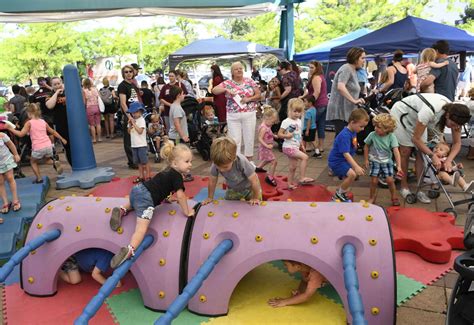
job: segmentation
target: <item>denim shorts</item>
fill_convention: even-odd
[[[132,148],[133,163],[142,165],[148,163],[148,147],[139,147],[135,148]]]
[[[134,186],[131,191],[129,197],[131,206],[135,211],[138,218],[150,220],[152,219],[154,210],[155,208],[151,194],[147,188],[143,184],[139,184]]]
[[[53,157],[53,150],[52,145],[51,147],[47,147],[37,150],[33,150],[31,156],[31,157],[38,160],[43,158],[45,157],[49,158]]]

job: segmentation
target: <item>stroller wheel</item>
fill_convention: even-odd
[[[415,194],[411,193],[407,195],[405,199],[408,204],[412,204],[416,203],[417,199]]]
[[[427,196],[431,199],[435,199],[439,197],[440,196],[440,192],[435,190],[428,190],[427,192]]]
[[[457,218],[457,212],[452,208],[447,208],[443,211],[446,213],[448,213],[452,215],[456,218]]]
[[[388,188],[388,185],[386,181],[385,177],[381,176],[379,176],[378,181],[378,186],[381,188]]]

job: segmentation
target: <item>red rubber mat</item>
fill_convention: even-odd
[[[48,324],[73,324],[74,320],[81,314],[83,309],[94,295],[98,292],[100,285],[96,282],[88,275],[83,274],[83,281],[77,285],[72,285],[59,281],[57,294],[51,297],[33,297],[23,292],[18,283],[10,286],[5,286],[5,307],[4,314],[6,319],[6,323],[14,325],[17,324],[28,325],[39,324],[43,325]],[[104,303],[95,316],[91,320],[88,324],[114,324],[114,319],[107,309],[107,305]],[[124,292],[137,287],[136,282],[129,272],[124,279],[122,287],[114,290],[111,296]]]

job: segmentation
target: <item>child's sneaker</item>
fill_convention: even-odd
[[[319,152],[315,152],[312,156],[312,157],[317,158],[322,158],[322,154]]]
[[[274,177],[270,176],[266,176],[265,178],[265,182],[272,186],[276,187],[277,185],[277,183]]]
[[[128,247],[122,247],[118,253],[111,259],[110,266],[113,270],[119,266],[128,259],[134,256],[135,252],[134,253],[134,248],[130,245],[126,246]]]
[[[470,192],[474,191],[474,181],[472,181],[468,183],[464,186],[464,189],[463,187],[464,192]]]
[[[344,192],[340,192],[336,191],[332,199],[333,199],[333,201],[339,200],[341,202],[350,202],[350,198]]]
[[[121,225],[122,217],[126,215],[127,214],[127,210],[125,208],[121,207],[114,207],[112,211],[112,213],[110,221],[110,227],[113,231],[117,231],[117,230]]]
[[[425,193],[420,191],[420,192],[417,193],[417,200],[422,203],[427,204],[431,203],[431,199],[429,199],[429,198]]]
[[[56,159],[53,163],[53,166],[57,173],[60,175],[63,173],[63,169],[59,161],[57,160]]]

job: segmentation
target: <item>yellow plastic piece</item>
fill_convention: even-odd
[[[289,198],[288,197],[287,202],[292,202],[292,200],[293,199]]]
[[[53,210],[54,207],[52,205],[48,205],[47,210],[49,211]]]
[[[201,295],[199,298],[200,302],[205,303],[207,301],[207,297],[205,295]]]
[[[261,201],[260,206],[266,206],[267,204],[267,202],[265,201]]]
[[[320,240],[316,237],[311,237],[311,243],[313,244],[317,244],[319,241]]]
[[[78,232],[82,231],[81,230],[81,226],[79,225],[78,225],[75,227],[75,231]]]
[[[317,203],[315,202],[313,202],[309,204],[311,205],[309,206],[313,207],[317,207]]]
[[[373,271],[371,272],[371,276],[373,279],[377,279],[379,277],[379,273],[377,271]]]
[[[291,218],[291,215],[289,213],[285,213],[283,216],[283,218],[287,220]]]
[[[169,211],[169,215],[175,215],[176,214],[176,210],[173,210],[173,209]]]
[[[110,213],[111,211],[111,209],[110,208],[106,208],[105,211],[105,213]]]
[[[42,229],[43,225],[40,223],[38,223],[36,227],[38,228],[36,229]]]
[[[263,239],[264,238],[260,235],[256,235],[255,239],[257,242],[261,242]]]
[[[36,254],[36,250],[33,250],[30,252],[31,254],[32,255]]]
[[[377,240],[375,239],[371,239],[370,238],[369,243],[371,246],[375,246],[377,244]]]
[[[208,233],[204,233],[203,236],[204,239],[209,239],[210,238],[210,234]]]
[[[216,205],[220,204],[219,203],[219,201],[217,200],[213,200],[213,204]]]
[[[159,260],[159,264],[160,266],[164,266],[166,264],[166,260],[162,258],[162,259]]]
[[[238,212],[233,212],[232,217],[236,218],[240,215],[239,214]]]
[[[64,200],[66,198],[64,196],[60,196],[59,199],[60,200]]]
[[[66,208],[66,212],[67,210],[68,212],[72,210],[72,207],[71,206],[67,206]]]
[[[73,197],[76,197],[78,195],[74,193],[75,194],[70,195]],[[89,194],[89,196],[94,196],[91,194]]]
[[[341,215],[338,216],[338,220],[343,221],[345,220],[345,216],[341,214]]]
[[[129,195],[128,194],[123,197],[125,198],[129,198]]]
[[[367,215],[366,217],[366,221],[370,221],[368,222],[373,221],[373,216],[371,215]]]
[[[341,200],[337,199],[334,201],[337,203],[341,203]]]
[[[121,226],[117,228],[117,233],[119,234],[123,234],[124,231],[123,226],[122,228]]]
[[[164,232],[163,230],[163,235],[164,237],[168,237],[169,235],[169,231],[165,230]]]
[[[372,315],[378,315],[380,312],[379,308],[375,307],[372,307],[371,310]]]
[[[103,198],[97,197],[96,200],[96,202],[100,202],[102,199]]]
[[[165,292],[164,291],[160,291],[158,295],[160,299],[161,297],[161,299],[165,298]]]
[[[365,208],[369,208],[370,204],[367,202],[365,202],[361,205]]]
[[[215,215],[214,212],[210,211],[208,213],[208,217],[213,217]]]
[[[33,284],[35,280],[34,281],[34,277],[29,277],[28,280],[29,283],[32,284]]]

